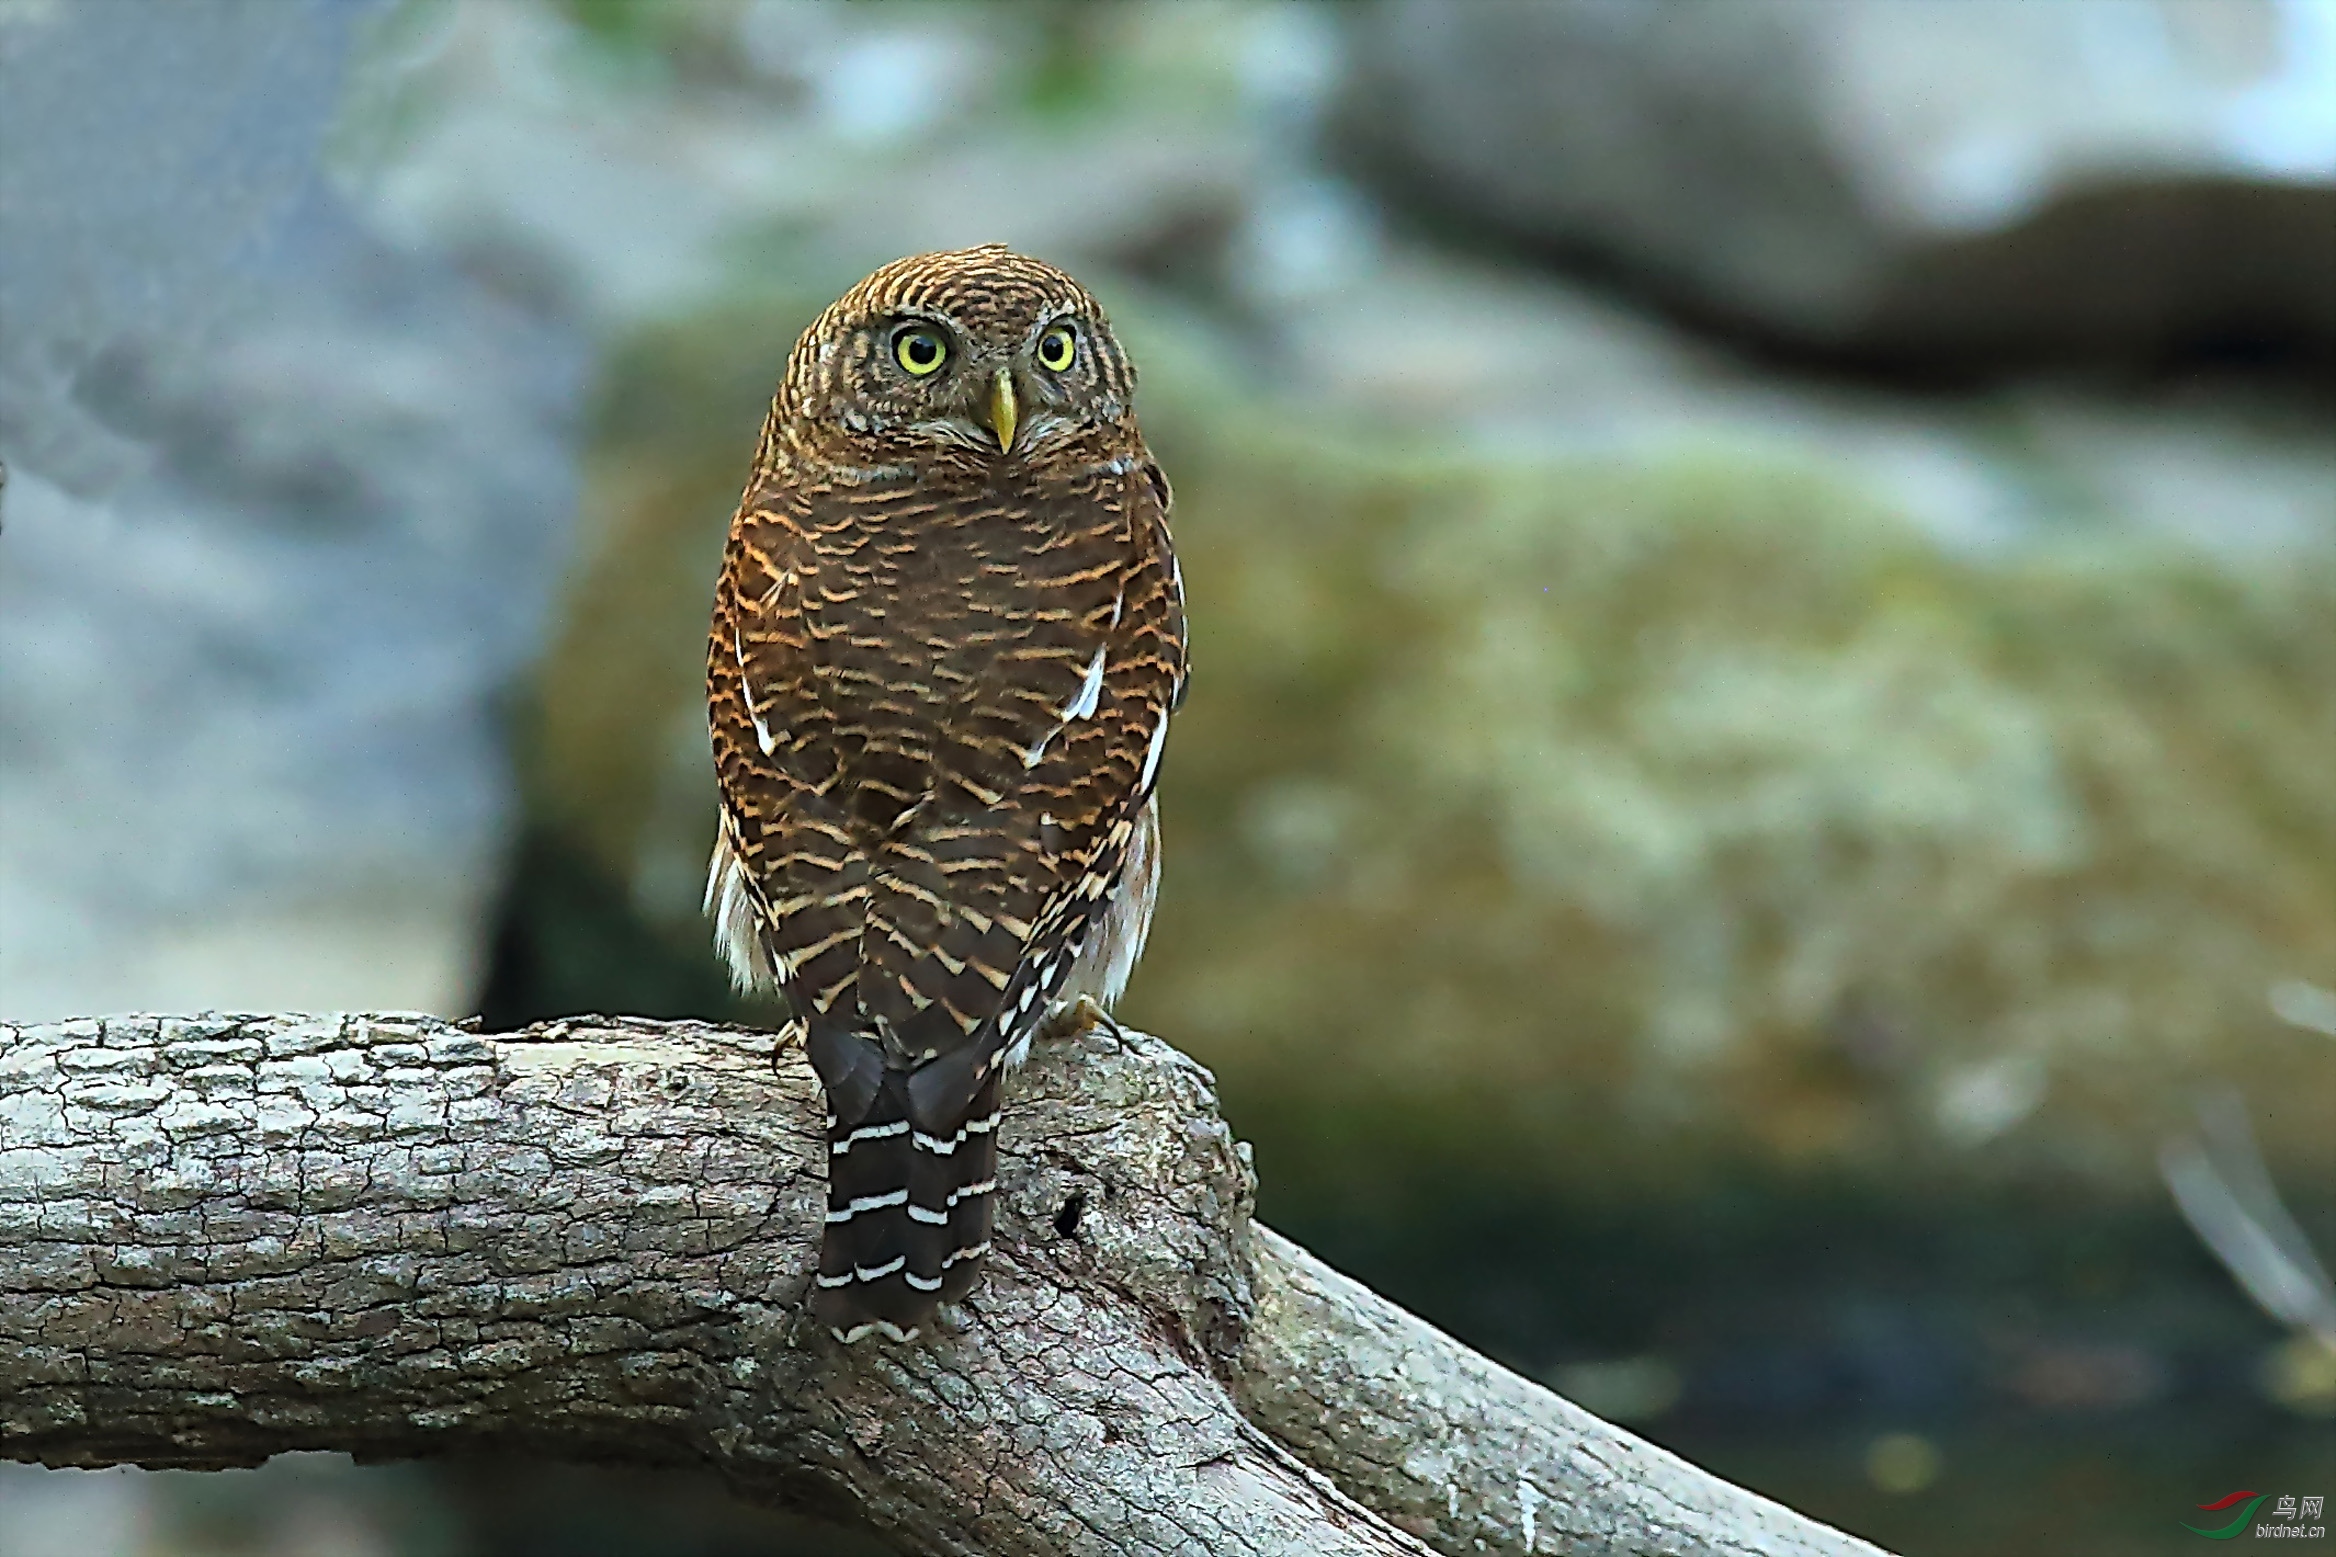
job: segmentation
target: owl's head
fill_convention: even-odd
[[[992,461],[1037,458],[1094,432],[1128,425],[1136,376],[1098,303],[1073,278],[1053,266],[993,245],[907,257],[880,268],[845,294],[805,331],[791,357],[773,416],[836,451],[836,439],[859,461],[879,463],[950,448]]]

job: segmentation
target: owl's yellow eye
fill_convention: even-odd
[[[1037,356],[1040,363],[1050,371],[1059,373],[1067,369],[1074,359],[1076,338],[1073,330],[1068,325],[1056,325],[1045,332],[1038,343]]]
[[[924,328],[909,328],[897,333],[894,342],[894,355],[903,369],[913,376],[922,377],[936,372],[947,361],[948,351],[946,343],[936,331]]]

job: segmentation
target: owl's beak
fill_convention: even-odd
[[[995,434],[1001,452],[1010,451],[1018,420],[1018,405],[1009,370],[1001,367],[994,377],[988,403],[988,425]]]

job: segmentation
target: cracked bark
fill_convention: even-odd
[[[1253,1181],[1202,1069],[1154,1038],[1096,1032],[1043,1048],[1018,1078],[1004,1127],[998,1252],[952,1332],[924,1345],[838,1347],[801,1317],[823,1202],[819,1096],[807,1066],[765,1034],[696,1024],[589,1018],[491,1037],[420,1016],[121,1018],[0,1029],[0,1455],[52,1465],[247,1466],[285,1449],[339,1449],[372,1459],[444,1455],[486,1445],[570,1458],[713,1465],[748,1497],[869,1522],[906,1554],[1469,1553],[1872,1554],[1875,1549],[1703,1473],[1492,1364],[1250,1221]]]

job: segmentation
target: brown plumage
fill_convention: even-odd
[[[718,942],[741,985],[777,990],[801,1025],[830,1106],[830,1201],[813,1306],[840,1337],[912,1336],[936,1309],[971,1289],[990,1238],[1000,1081],[1042,1025],[1084,997],[1108,1005],[1123,986],[1148,929],[1158,858],[1153,794],[1168,717],[1185,684],[1185,621],[1167,523],[1170,492],[1133,419],[1134,373],[1095,300],[1063,272],[995,245],[904,259],[877,270],[822,314],[795,346],[765,425],[717,587],[709,652],[708,705],[723,811],[707,889]]]

